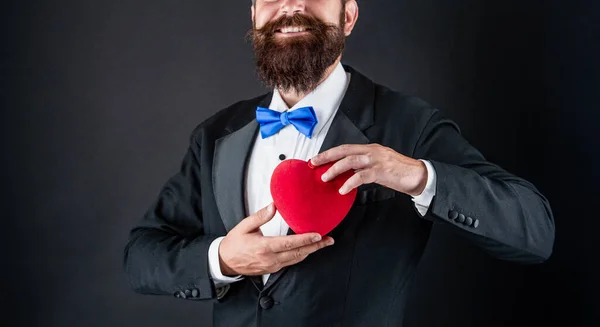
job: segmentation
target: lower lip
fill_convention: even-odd
[[[307,31],[303,31],[301,32],[295,32],[285,33],[277,32],[276,35],[282,37],[291,37],[305,35],[309,34],[309,32]]]

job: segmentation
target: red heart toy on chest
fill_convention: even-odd
[[[281,162],[275,169],[271,178],[270,189],[273,200],[277,209],[290,228],[297,234],[316,232],[323,236],[333,230],[346,216],[355,200],[357,192],[356,188],[345,195],[340,195],[339,190],[347,180],[355,173],[351,170],[337,176],[334,180],[327,182],[322,182],[321,177],[334,163],[330,163],[316,167],[312,166],[309,162],[296,159],[289,159]]]

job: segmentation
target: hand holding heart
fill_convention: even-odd
[[[274,273],[287,266],[303,261],[308,255],[333,243],[333,239],[329,237],[322,237],[317,233],[309,233],[294,235],[267,237],[263,236],[259,228],[274,217],[276,209],[273,203],[256,213],[244,219],[230,231],[222,241],[219,247],[219,254],[221,271],[226,276],[244,275],[248,276]]]
[[[290,228],[298,234],[311,232],[315,232],[323,236],[329,233],[342,222],[351,209],[357,194],[357,187],[363,184],[376,183],[414,196],[423,192],[427,179],[427,169],[423,162],[403,156],[389,148],[376,144],[369,145],[344,145],[331,149],[316,156],[309,162],[296,159],[285,160],[276,167],[271,178],[271,194],[279,212]]]
[[[323,152],[312,158],[310,162],[315,166],[320,166],[327,163],[335,162],[323,176],[323,181],[327,182],[350,170],[355,170],[354,175],[348,179],[340,189],[340,194],[345,194],[363,184],[376,183],[381,185],[412,196],[417,196],[424,191],[427,180],[427,169],[423,162],[403,155],[390,148],[377,144],[369,144],[367,145],[342,145]]]

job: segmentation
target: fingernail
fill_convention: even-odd
[[[318,236],[313,237],[313,242],[317,242],[321,240],[321,236],[320,235],[316,235]]]
[[[334,240],[333,239],[329,239],[326,244],[329,246],[329,245],[333,245],[334,244]]]
[[[267,211],[269,214],[273,212],[274,208],[274,204],[272,203],[267,207]]]
[[[327,182],[327,176],[328,178],[327,174],[323,174],[321,178],[323,182]]]
[[[346,192],[345,188],[341,188],[339,191],[339,192],[341,195],[345,195],[346,193]]]

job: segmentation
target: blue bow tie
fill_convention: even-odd
[[[291,124],[301,133],[310,138],[317,123],[317,118],[313,107],[307,107],[299,108],[293,111],[280,113],[280,112],[266,108],[258,107],[256,111],[256,118],[260,126],[261,135],[263,139],[275,134],[285,126]]]

